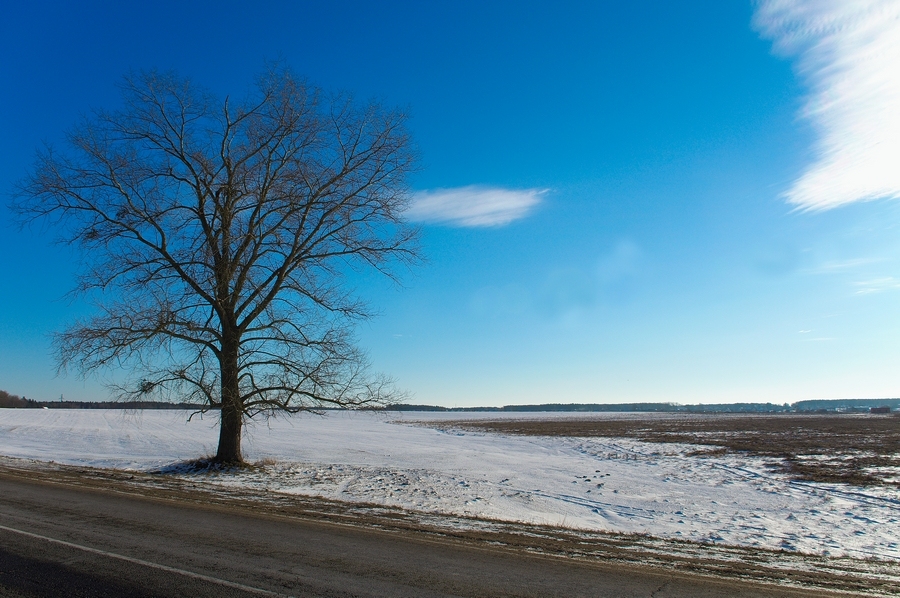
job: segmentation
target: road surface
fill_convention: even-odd
[[[501,547],[450,541],[411,532],[384,531],[274,514],[253,513],[239,507],[211,506],[134,495],[126,492],[86,488],[0,473],[0,596],[9,597],[167,597],[171,596],[222,597],[278,596],[367,597],[525,596],[596,597],[667,597],[822,596],[826,593],[668,573],[663,570],[524,554]]]

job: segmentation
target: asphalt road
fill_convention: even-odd
[[[154,597],[187,596],[205,597],[296,596],[360,597],[529,596],[591,597],[820,596],[824,593],[673,574],[661,570],[529,555],[500,548],[433,539],[414,533],[388,532],[298,518],[251,514],[234,507],[204,506],[0,475],[0,597]]]

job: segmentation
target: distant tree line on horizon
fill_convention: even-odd
[[[22,397],[15,395],[3,390],[0,390],[0,408],[15,408],[28,407],[35,402]]]
[[[828,411],[867,412],[872,408],[887,407],[893,410],[900,409],[900,398],[886,398],[882,399],[824,399],[804,400],[789,404],[757,403],[733,403],[688,405],[668,402],[647,403],[589,404],[572,403],[564,404],[510,405],[499,407],[448,407],[425,405],[397,404],[383,409],[390,411],[478,412],[633,412],[700,413],[782,413]]]
[[[755,403],[734,403],[686,405],[675,403],[644,403],[588,404],[573,403],[563,404],[515,405],[497,407],[446,407],[430,405],[396,404],[383,408],[368,408],[368,410],[414,412],[638,412],[695,413],[780,413],[803,412],[866,412],[873,408],[900,409],[900,398],[884,398],[880,399],[816,399],[799,401],[791,404]],[[179,409],[210,410],[209,406],[190,403],[177,403],[154,401],[36,401],[0,390],[0,408],[98,409]]]
[[[72,401],[39,401],[27,399],[0,389],[0,408],[33,408],[40,409],[44,408],[61,409],[203,409],[202,405],[186,403],[176,403],[153,401],[104,401],[94,402]]]

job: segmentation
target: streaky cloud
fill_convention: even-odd
[[[891,276],[887,276],[879,278],[863,281],[856,282],[855,284],[858,288],[856,295],[866,295],[900,288],[900,281]]]
[[[762,0],[755,5],[754,26],[766,38],[773,40],[775,51],[788,56],[798,56],[796,70],[811,89],[801,116],[809,121],[818,135],[814,160],[783,196],[801,210],[822,210],[853,202],[887,198],[900,198],[900,44],[900,2],[893,0]]]
[[[411,205],[406,214],[410,220],[428,223],[443,224],[460,227],[491,227],[502,226],[525,217],[541,202],[541,196],[548,190],[542,189],[525,189],[517,190],[473,185],[458,188],[430,190],[415,193]]]

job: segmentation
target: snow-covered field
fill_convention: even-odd
[[[580,529],[646,533],[652,536],[861,558],[900,559],[900,495],[897,490],[794,482],[766,467],[763,459],[730,456],[712,457],[687,456],[696,446],[651,444],[625,439],[525,437],[457,431],[442,422],[469,418],[630,417],[626,414],[371,413],[333,412],[326,416],[298,415],[251,424],[244,439],[245,458],[265,464],[260,468],[231,475],[209,476],[209,483],[388,505],[429,512],[563,526]],[[0,455],[98,467],[151,470],[214,453],[217,439],[216,417],[187,419],[188,413],[179,411],[25,410],[0,409]]]

